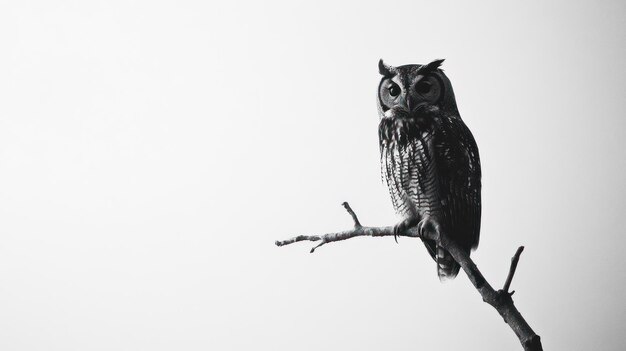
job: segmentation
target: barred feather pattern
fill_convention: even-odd
[[[415,213],[432,215],[439,209],[438,192],[436,174],[433,151],[434,151],[432,134],[425,133],[419,137],[410,139],[405,143],[384,143],[381,152],[381,162],[384,172],[384,178],[388,186],[393,205],[397,213],[403,216],[408,216]]]
[[[471,133],[460,117],[443,113],[442,115],[428,118],[429,124],[419,120],[403,118],[383,118],[379,126],[382,176],[387,184],[394,208],[398,214],[404,217],[418,214],[422,217],[427,215],[436,220],[449,236],[469,252],[478,245],[480,228],[481,202],[480,196],[481,178],[480,164],[477,146]],[[438,276],[443,280],[454,278],[459,270],[459,266],[443,248],[439,247],[433,242],[425,241],[428,252],[437,263]]]

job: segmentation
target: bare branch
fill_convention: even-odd
[[[416,228],[412,227],[398,234],[399,236],[418,237],[437,241],[461,266],[474,286],[480,294],[484,301],[494,307],[515,333],[526,351],[542,351],[542,345],[539,337],[528,324],[514,305],[511,295],[508,291],[523,247],[518,249],[512,260],[510,271],[503,289],[496,291],[491,287],[470,257],[468,253],[453,241],[448,239],[445,233],[437,234],[433,231],[425,231],[420,234]],[[310,236],[301,235],[290,239],[275,242],[278,247],[301,241],[322,241],[311,249],[311,253],[319,247],[327,243],[339,241],[361,236],[381,237],[386,236],[394,236],[394,226],[380,227],[362,227],[356,215],[345,201],[343,205],[354,221],[354,228],[346,231]]]
[[[278,246],[283,246],[302,241],[322,241],[320,243],[311,249],[311,254],[319,247],[325,244],[349,239],[354,237],[365,236],[377,237],[390,236],[394,236],[393,227],[392,226],[384,227],[373,227],[359,226],[349,230],[318,235],[311,236],[303,235],[297,236],[286,240],[274,242]],[[412,228],[401,234],[399,236],[414,237],[420,237],[416,229]]]
[[[394,226],[378,227],[369,227],[361,225],[356,215],[347,202],[341,203],[347,211],[353,218],[355,225],[353,229],[344,231],[311,236],[303,235],[280,241],[274,242],[278,246],[283,246],[302,241],[320,241],[322,242],[312,248],[310,252],[312,253],[319,247],[327,243],[335,242],[361,236],[381,237],[386,236],[394,236]],[[399,236],[412,237],[420,237],[417,228],[410,228],[402,233],[398,234]],[[437,240],[435,233],[424,233],[424,238],[435,240]]]
[[[520,246],[511,260],[511,264],[508,276],[502,289],[503,291],[508,293],[513,277],[515,273],[518,262],[521,254],[524,249],[524,246]],[[514,292],[509,293],[512,295],[513,293]]]
[[[361,227],[361,225],[356,215],[348,203],[349,202],[343,202],[342,205],[351,216],[354,222],[354,226],[357,227]]]
[[[294,237],[286,240],[280,241],[276,241],[275,244],[280,247],[281,246],[288,245],[296,242],[303,241],[316,241],[321,240],[321,236],[313,236],[299,235],[301,236]]]
[[[542,345],[539,337],[532,329],[515,306],[510,293],[501,290],[495,291],[487,281],[466,252],[462,249],[453,241],[447,239],[447,236],[443,235],[439,244],[444,247],[461,266],[474,286],[483,298],[483,301],[494,307],[514,332],[526,351],[542,351]]]

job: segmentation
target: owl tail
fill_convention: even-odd
[[[429,240],[424,240],[424,243],[428,251],[431,256],[435,261],[437,265],[437,271],[440,281],[452,280],[456,277],[459,271],[460,267],[459,265],[452,257],[443,247],[436,245],[436,242]]]
[[[437,264],[437,271],[440,281],[444,281],[454,279],[457,275],[459,271],[460,267],[458,263],[454,260],[450,254],[440,246],[436,246],[436,255],[435,260]]]

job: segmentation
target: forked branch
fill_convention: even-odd
[[[399,234],[399,236],[412,237],[418,237],[436,241],[451,254],[464,270],[471,282],[480,294],[485,302],[494,307],[515,333],[526,351],[543,351],[539,335],[535,333],[522,316],[515,306],[511,297],[514,292],[508,293],[521,254],[524,248],[520,246],[512,259],[510,270],[502,290],[495,291],[487,281],[466,252],[453,241],[449,240],[444,232],[438,235],[433,231],[418,232],[417,228],[412,227]],[[380,227],[367,227],[361,225],[356,215],[347,202],[342,204],[354,221],[354,227],[350,230],[319,235],[302,235],[274,243],[279,247],[301,241],[320,241],[320,243],[313,247],[310,252],[313,253],[316,249],[325,244],[361,236],[381,237],[386,236],[394,236],[394,226]]]

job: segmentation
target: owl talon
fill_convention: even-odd
[[[400,223],[395,226],[393,231],[394,237],[395,242],[398,243],[398,237],[400,233],[405,229],[401,228],[403,227],[403,223],[404,222]]]
[[[399,223],[394,226],[393,232],[396,243],[398,243],[398,237],[409,228],[415,225],[417,220],[417,219],[412,217],[406,219]]]
[[[419,235],[423,237],[425,229],[426,229],[426,224],[428,220],[426,217],[425,219],[424,219],[418,223],[418,231]]]

